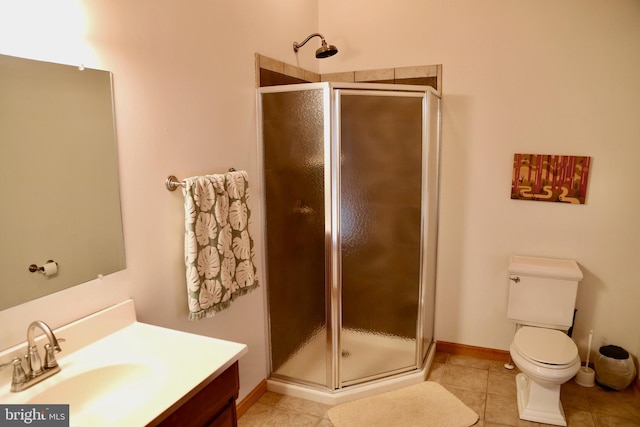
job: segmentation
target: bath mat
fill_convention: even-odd
[[[478,415],[455,396],[438,383],[428,381],[419,384],[338,405],[328,411],[329,418],[335,427],[404,427],[468,427],[476,423],[478,419]]]

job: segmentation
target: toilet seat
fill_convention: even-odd
[[[519,329],[514,336],[513,347],[520,355],[534,365],[549,369],[563,369],[570,365],[574,364],[578,355],[578,351],[576,345],[567,335],[560,331],[536,327],[530,327],[524,326]]]

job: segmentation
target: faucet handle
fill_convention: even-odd
[[[49,369],[57,367],[58,365],[54,352],[57,353],[63,351],[59,345],[60,342],[64,342],[67,341],[63,338],[58,338],[60,339],[56,339],[55,343],[53,346],[49,343],[44,346],[45,353],[45,357],[44,368]]]
[[[45,344],[44,348],[45,352],[45,355],[44,368],[47,369],[55,368],[58,364],[55,357],[54,352],[54,348],[49,344]]]
[[[12,384],[19,384],[23,383],[27,381],[27,376],[23,368],[20,357],[13,360],[13,369]]]
[[[62,350],[59,344],[61,342],[66,342],[66,339],[64,338],[56,338],[53,348],[54,349],[56,353],[61,352]]]
[[[12,386],[17,384],[21,384],[27,381],[27,376],[22,366],[21,359],[17,357],[10,362],[6,363],[0,365],[0,369],[9,366],[13,366],[12,382]]]
[[[13,365],[16,359],[21,360],[18,358],[14,358],[12,361],[0,364],[0,369],[2,369],[11,365]]]

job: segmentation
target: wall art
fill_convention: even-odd
[[[511,199],[583,204],[585,203],[588,180],[590,172],[591,157],[585,156],[575,156],[528,154],[514,154]]]

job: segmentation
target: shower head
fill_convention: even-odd
[[[335,55],[338,51],[337,47],[333,45],[328,45],[322,35],[318,33],[315,33],[310,35],[301,43],[294,42],[293,45],[294,52],[298,52],[299,48],[305,45],[311,38],[316,37],[321,37],[321,47],[317,49],[315,54],[318,59],[329,57]]]
[[[332,45],[327,45],[326,41],[323,38],[321,47],[316,50],[316,55],[315,53],[316,58],[320,59],[329,57],[334,55],[338,53],[338,50],[336,46]]]

